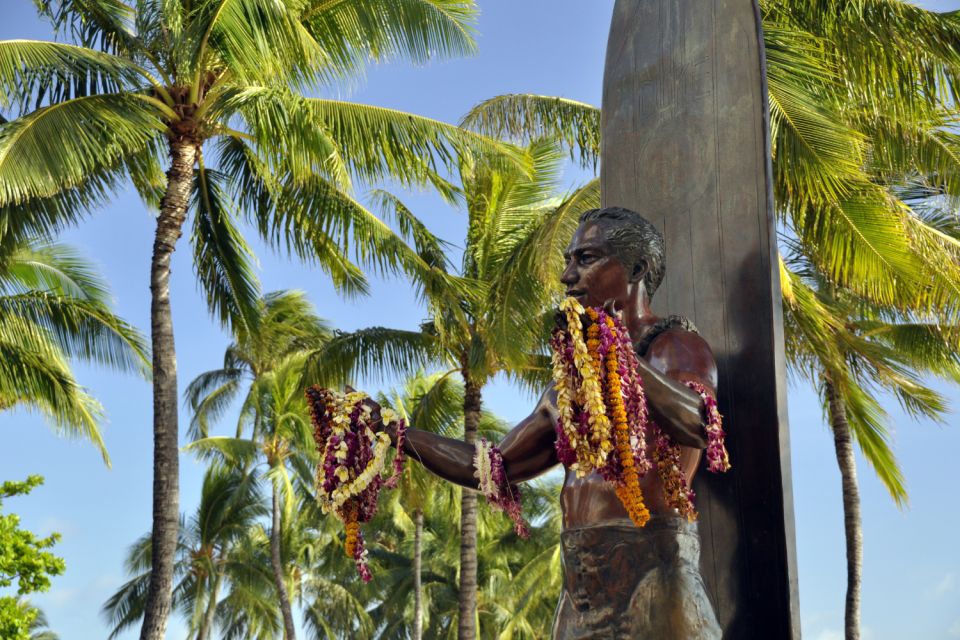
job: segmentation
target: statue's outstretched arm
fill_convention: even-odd
[[[690,447],[703,449],[708,445],[703,425],[703,402],[699,395],[684,384],[691,381],[701,383],[712,395],[716,394],[717,380],[716,364],[711,349],[704,339],[695,333],[678,329],[671,329],[658,336],[650,346],[644,359],[640,358],[639,367],[652,419],[679,444]]]
[[[521,482],[541,474],[558,463],[554,447],[555,393],[551,390],[544,393],[533,412],[510,431],[499,445],[501,450],[507,475],[511,482]],[[457,439],[449,438],[410,427],[406,432],[404,451],[411,457],[417,460],[433,473],[451,482],[470,488],[477,488],[477,479],[474,475],[474,446]]]

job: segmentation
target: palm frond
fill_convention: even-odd
[[[222,461],[228,464],[237,465],[242,465],[254,459],[259,451],[256,443],[246,439],[221,436],[212,436],[194,441],[183,447],[184,451],[195,453],[201,458],[206,459]]]
[[[0,108],[14,108],[24,112],[32,102],[34,110],[45,104],[51,104],[77,97],[135,89],[151,79],[149,74],[128,59],[107,53],[69,44],[20,39],[0,41]]]
[[[87,439],[98,448],[105,463],[109,466],[110,462],[99,428],[102,411],[101,406],[77,384],[62,356],[48,337],[39,327],[19,318],[4,318],[0,328],[0,407],[5,409],[17,406],[40,412],[63,434]]]
[[[865,143],[864,135],[846,124],[839,111],[842,103],[839,96],[840,80],[834,68],[820,51],[824,44],[804,32],[774,27],[764,30],[767,61],[771,136],[774,158],[774,181],[779,209],[784,210],[802,207],[812,201],[833,201],[845,196],[854,184],[865,182],[867,177],[863,170]]]
[[[89,47],[96,46],[105,51],[135,53],[140,47],[134,33],[133,25],[135,14],[134,8],[120,0],[33,0],[40,15],[49,19],[58,33],[68,34],[71,39]]]
[[[471,54],[476,50],[472,25],[478,13],[474,2],[467,0],[312,0],[305,4],[302,19],[306,27],[318,42],[322,43],[339,75],[360,71],[368,59],[380,62],[400,57],[422,64],[433,58]]]
[[[205,291],[209,308],[224,326],[244,324],[249,332],[259,320],[258,307],[260,296],[260,284],[255,270],[254,257],[240,230],[233,223],[238,213],[225,188],[226,177],[218,172],[207,170],[202,163],[196,173],[192,200],[194,264],[202,287]]]
[[[17,237],[3,237],[0,242],[0,292],[14,292],[21,293],[37,290],[57,295],[104,304],[112,302],[108,284],[76,250],[65,245],[42,241],[21,242]]]
[[[379,182],[390,177],[405,185],[429,183],[437,161],[452,166],[455,159],[462,157],[486,157],[499,166],[527,171],[527,165],[521,152],[511,145],[435,120],[382,107],[325,99],[309,99],[308,104],[314,121],[328,132],[331,138],[338,142],[341,154],[353,175],[369,182]]]
[[[435,340],[425,333],[374,327],[353,332],[336,335],[327,345],[311,354],[304,372],[306,383],[330,387],[352,382],[359,376],[374,380],[381,380],[390,375],[423,369],[430,364],[444,361]]]
[[[578,156],[582,167],[597,169],[600,153],[600,109],[582,102],[563,98],[528,94],[506,94],[489,99],[473,107],[461,122],[463,126],[494,137],[507,137],[522,143],[544,137],[558,138],[564,142],[572,157]]]
[[[204,75],[209,69],[219,67],[227,70],[231,76],[241,83],[252,84],[275,82],[282,77],[284,82],[308,83],[327,56],[321,46],[300,23],[299,17],[288,4],[269,0],[203,0],[194,7],[186,24],[185,41],[191,43],[188,70],[195,76],[191,94],[195,99],[199,94]]]
[[[200,374],[190,383],[184,393],[185,400],[192,412],[191,422],[188,428],[188,437],[194,440],[208,437],[210,424],[220,419],[235,400],[240,390],[240,377],[243,372],[238,369],[220,369]]]
[[[319,176],[314,176],[309,183],[296,186],[286,185],[277,180],[268,164],[243,142],[235,139],[226,139],[221,142],[221,168],[231,179],[233,194],[243,213],[255,225],[267,243],[320,266],[332,278],[334,285],[343,292],[352,295],[365,294],[368,289],[367,281],[361,270],[354,264],[328,232],[330,221],[338,218],[350,220],[359,204]]]
[[[101,611],[102,615],[112,628],[107,640],[113,640],[128,629],[139,623],[145,613],[146,597],[151,573],[146,572],[135,576],[122,585],[104,604]]]
[[[49,294],[41,291],[32,291],[25,293],[0,297],[0,321],[4,326],[3,330],[11,335],[17,325],[7,319],[14,316],[29,320],[33,325],[46,331],[50,341],[67,355],[85,359],[123,371],[132,371],[148,374],[149,350],[145,337],[136,329],[110,312],[106,306],[97,302]]]
[[[153,103],[131,94],[101,94],[70,99],[38,110],[0,126],[0,205],[24,203],[32,199],[53,196],[64,190],[79,187],[94,173],[119,166],[123,158],[145,149],[165,127],[162,111]],[[48,144],[52,140],[58,140],[56,145]]]

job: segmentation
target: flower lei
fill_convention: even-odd
[[[725,433],[722,428],[722,418],[715,399],[700,382],[690,381],[686,385],[700,395],[706,410],[706,429],[708,443],[706,454],[709,470],[716,473],[728,471],[731,467],[727,450],[725,446]]]
[[[690,520],[697,518],[693,503],[694,493],[688,486],[680,465],[680,447],[649,418],[647,403],[638,371],[638,361],[628,332],[620,320],[603,309],[585,308],[572,297],[561,302],[560,311],[566,322],[554,330],[551,341],[553,370],[559,418],[556,427],[556,447],[559,461],[582,477],[595,471],[612,484],[632,521],[638,526],[644,526],[650,517],[640,487],[640,480],[655,463],[668,504]],[[687,384],[701,396],[706,407],[709,469],[715,472],[727,470],[730,466],[724,443],[720,416],[715,401],[699,383],[691,382]],[[655,445],[649,458],[646,449],[648,431]],[[584,340],[583,315],[589,320]]]
[[[518,536],[526,539],[529,535],[529,530],[522,516],[521,496],[519,487],[510,484],[506,474],[500,449],[482,437],[475,445],[475,452],[473,461],[475,470],[474,475],[478,480],[479,491],[484,495],[491,506],[506,513],[514,521],[514,530]]]
[[[396,423],[398,451],[393,460],[393,475],[385,480],[382,476],[390,446],[390,438],[387,433],[373,431],[374,422],[370,408],[363,403],[368,397],[360,392],[340,393],[314,386],[306,391],[314,429],[314,438],[320,457],[316,478],[318,499],[323,513],[333,512],[344,524],[346,533],[344,546],[347,556],[353,558],[363,582],[368,582],[372,577],[367,564],[368,556],[360,526],[374,516],[381,486],[394,487],[403,468],[402,444],[406,427],[405,422],[389,409],[383,409],[380,414],[383,424]]]

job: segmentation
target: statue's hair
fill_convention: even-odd
[[[645,262],[648,270],[644,277],[644,283],[647,293],[651,297],[660,285],[665,274],[665,253],[663,236],[655,226],[636,212],[622,207],[608,207],[585,211],[579,218],[580,223],[589,222],[599,222],[605,226],[605,237],[615,255],[630,273],[639,262]]]

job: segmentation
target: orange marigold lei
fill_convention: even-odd
[[[632,521],[638,526],[644,526],[650,517],[640,486],[640,480],[654,463],[663,486],[667,503],[688,519],[694,519],[693,496],[680,467],[680,447],[648,418],[647,402],[637,370],[637,358],[628,332],[619,319],[600,308],[585,308],[571,297],[560,304],[561,320],[552,337],[553,364],[558,413],[556,446],[559,460],[581,477],[595,471],[612,484]],[[711,460],[710,471],[719,471],[729,468],[716,404],[702,386],[691,386],[704,398],[707,414],[708,453]],[[648,456],[646,442],[648,432],[654,439],[653,452]]]

